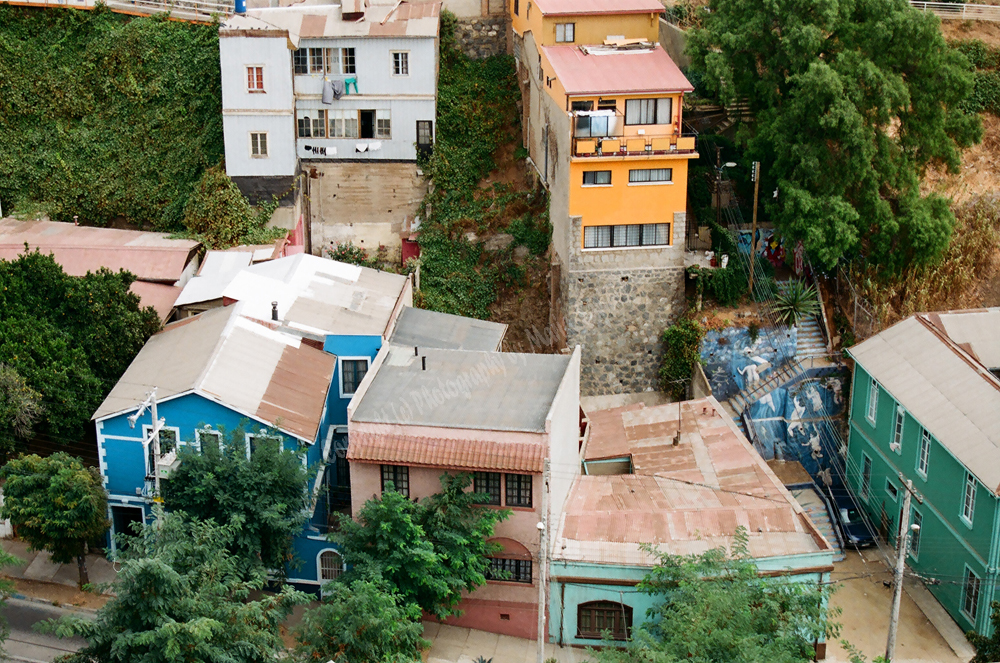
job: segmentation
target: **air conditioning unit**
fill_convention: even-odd
[[[180,465],[180,459],[178,459],[176,451],[175,450],[163,455],[157,460],[156,467],[157,475],[161,480],[170,478],[171,473]]]

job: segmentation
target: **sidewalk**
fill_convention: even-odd
[[[492,660],[496,663],[533,663],[536,659],[536,641],[425,621],[423,637],[433,643],[426,659],[428,663],[473,663],[481,657],[485,660]],[[545,659],[553,659],[560,663],[583,663],[591,658],[587,651],[579,648],[563,647],[548,643],[545,648]]]
[[[26,542],[14,539],[0,539],[0,548],[24,561],[21,565],[1,568],[0,574],[14,579],[17,593],[30,597],[41,598],[56,604],[92,608],[101,607],[111,595],[110,593],[82,592],[78,589],[79,572],[76,564],[59,564],[52,562],[50,553],[42,551],[29,552]],[[100,585],[113,582],[117,574],[112,565],[102,554],[87,554],[87,568],[91,584]]]

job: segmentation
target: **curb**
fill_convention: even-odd
[[[97,609],[79,607],[66,604],[55,603],[53,601],[30,596],[15,592],[8,595],[8,598],[34,603],[48,607],[71,611],[84,613],[92,615],[96,615],[98,611]]]

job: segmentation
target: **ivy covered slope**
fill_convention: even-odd
[[[444,10],[441,25],[441,64],[438,89],[438,131],[434,152],[425,168],[434,183],[423,203],[424,224],[420,237],[422,270],[421,283],[422,305],[430,309],[480,318],[490,317],[492,308],[504,291],[519,291],[540,279],[532,277],[548,248],[550,232],[545,194],[524,185],[522,160],[504,171],[507,176],[490,176],[498,168],[498,155],[510,156],[521,139],[517,107],[520,97],[512,56],[502,55],[474,61],[457,50],[454,37],[455,16]],[[507,242],[493,243],[482,239],[497,234],[512,235]],[[526,246],[528,256],[516,257],[517,246]]]
[[[130,18],[102,9],[91,11],[45,10],[0,6],[0,199],[5,211],[42,204],[54,220],[71,220],[74,213],[89,224],[102,225],[119,216],[134,224],[150,223],[161,229],[179,228],[189,194],[204,170],[222,159],[223,143],[217,25],[200,26],[154,18]]]

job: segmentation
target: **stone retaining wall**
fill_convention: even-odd
[[[507,52],[507,18],[502,15],[476,18],[459,19],[455,29],[455,35],[460,49],[471,58],[480,59]]]

